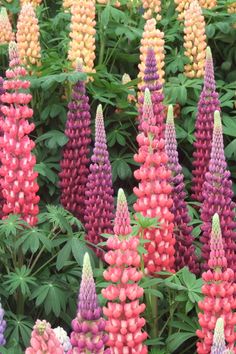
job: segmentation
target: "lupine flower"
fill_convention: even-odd
[[[114,206],[112,182],[111,165],[109,159],[109,155],[107,150],[106,137],[103,118],[102,106],[99,105],[97,110],[95,126],[95,144],[92,157],[91,158],[90,171],[86,187],[85,210],[84,221],[85,219],[85,227],[87,232],[86,239],[90,242],[95,245],[103,241],[101,234],[106,233],[110,234],[112,231],[112,223]],[[96,248],[95,251],[98,256],[102,256],[104,253]]]
[[[185,12],[184,27],[184,44],[185,50],[184,54],[189,58],[190,63],[185,65],[185,76],[192,78],[199,78],[203,76],[204,72],[206,52],[206,45],[205,22],[203,14],[202,16],[202,11],[197,0],[193,0],[188,8]]]
[[[6,8],[2,7],[0,13],[0,45],[9,43],[9,42],[14,40],[15,36],[13,32],[11,23],[9,20]]]
[[[19,54],[20,59],[20,63],[24,65],[31,65],[31,64],[39,66],[41,65],[41,49],[39,39],[40,36],[39,31],[38,19],[37,19],[33,5],[30,3],[25,3],[22,7],[19,16],[17,24],[17,31],[16,36]]]
[[[234,212],[235,205],[232,200],[233,196],[232,183],[230,179],[230,172],[228,171],[224,153],[224,149],[222,127],[220,113],[216,110],[215,115],[211,156],[209,165],[209,169],[205,176],[205,180],[203,188],[203,202],[201,210],[202,229],[202,233],[200,240],[202,243],[202,256],[204,260],[203,269],[208,270],[207,261],[209,258],[210,249],[209,245],[209,241],[211,226],[211,220],[215,212],[219,214],[221,222],[222,233],[226,255],[228,262],[228,267],[232,269],[236,273],[236,234],[235,230],[236,226],[235,217],[235,210]]]
[[[64,351],[54,332],[54,330],[52,329],[50,324],[44,320],[43,321],[37,320],[33,329],[32,334],[31,332],[30,346],[26,349],[25,354],[37,354],[41,353],[54,354],[64,354]]]
[[[233,14],[236,13],[236,2],[229,4],[227,7],[228,14],[229,13]]]
[[[152,19],[146,21],[141,41],[140,53],[140,64],[138,65],[139,71],[138,78],[142,79],[138,85],[138,88],[141,89],[145,84],[144,80],[147,54],[150,47],[152,48],[155,54],[157,69],[158,74],[160,83],[163,84],[164,82],[164,61],[165,57],[164,50],[164,33],[157,29],[156,28],[156,21],[153,17]]]
[[[173,204],[171,211],[174,216],[174,233],[176,241],[175,246],[175,268],[177,271],[185,266],[188,266],[190,271],[196,274],[199,274],[199,266],[195,252],[195,248],[193,244],[192,227],[188,225],[191,221],[188,212],[187,205],[185,201],[186,193],[184,190],[184,177],[181,165],[180,165],[178,156],[176,136],[173,113],[173,107],[169,106],[166,125],[165,136],[165,150],[168,157],[168,163],[167,165],[172,174],[170,180],[172,187],[172,192]]]
[[[120,7],[120,5],[121,5],[119,1],[111,0],[98,0],[96,1],[101,4],[105,4],[112,3],[110,4],[117,6],[115,7]]]
[[[130,218],[126,198],[122,188],[118,192],[117,208],[114,225],[114,236],[110,237],[107,242],[107,246],[110,250],[105,255],[105,260],[109,265],[108,269],[103,272],[105,281],[113,282],[107,288],[102,290],[102,294],[108,301],[107,306],[103,308],[103,313],[108,319],[106,323],[106,330],[109,334],[109,339],[107,343],[111,350],[111,354],[120,354],[132,352],[142,354],[148,353],[147,348],[143,343],[147,336],[147,332],[142,332],[142,328],[145,324],[145,319],[139,316],[145,309],[145,305],[139,303],[139,299],[143,294],[143,289],[137,283],[142,277],[142,272],[139,271],[140,265],[140,257],[137,250],[139,243],[139,239],[130,235],[132,230],[130,224]]]
[[[36,7],[37,6],[41,4],[42,2],[42,0],[20,0],[21,7],[22,6],[24,5],[22,4],[30,3],[34,6]]]
[[[169,182],[171,176],[171,172],[167,167],[168,158],[165,152],[165,144],[164,139],[159,139],[159,130],[156,123],[151,100],[150,91],[146,88],[143,108],[142,131],[137,137],[139,148],[138,153],[134,155],[134,160],[141,165],[139,169],[135,171],[134,175],[137,180],[140,180],[139,186],[134,188],[134,192],[138,199],[134,205],[134,210],[147,217],[156,218],[160,224],[159,228],[144,230],[144,239],[149,240],[149,242],[144,244],[148,253],[144,255],[145,271],[152,274],[161,271],[174,271],[174,248],[175,240],[173,234],[173,222],[174,216],[170,211],[173,204],[171,197],[172,188]]]
[[[27,91],[30,85],[30,81],[22,79],[27,75],[27,70],[20,65],[16,44],[12,41],[9,46],[10,64],[10,69],[6,71],[7,80],[4,81],[3,87],[7,92],[0,97],[3,104],[1,108],[3,114],[5,118],[2,124],[3,135],[0,139],[0,156],[2,165],[0,169],[2,191],[5,202],[3,207],[3,211],[5,215],[12,213],[19,214],[27,222],[32,226],[36,224],[37,220],[39,196],[36,195],[39,187],[36,181],[38,173],[33,171],[36,161],[35,157],[31,152],[35,145],[33,141],[29,138],[28,134],[34,130],[34,123],[29,123],[28,119],[33,116],[33,111],[28,105],[32,97]]]
[[[214,70],[212,56],[210,48],[208,46],[207,51],[205,70],[204,85],[200,97],[198,104],[198,110],[196,122],[196,130],[195,135],[196,141],[193,143],[195,150],[193,153],[194,160],[193,163],[194,168],[192,172],[193,176],[192,185],[192,199],[201,202],[203,201],[202,190],[205,179],[205,175],[208,170],[210,158],[211,151],[212,139],[214,120],[214,113],[216,110],[220,110],[220,104],[216,90],[214,75]]]
[[[227,343],[227,347],[231,350],[236,350],[235,344],[236,336],[234,329],[236,322],[236,285],[234,282],[234,271],[227,267],[227,258],[224,250],[219,218],[218,214],[214,214],[212,222],[212,227],[210,244],[211,248],[208,265],[211,269],[201,275],[204,282],[202,288],[202,292],[204,296],[204,299],[198,303],[201,312],[198,315],[201,329],[196,331],[199,340],[197,344],[197,354],[209,354],[213,343],[213,334],[217,319],[221,317],[224,321],[225,338]]]
[[[130,88],[130,93],[128,95],[128,101],[130,102],[135,101],[136,103],[135,90],[132,88]],[[131,78],[129,74],[125,73],[122,77],[122,84],[124,85],[128,84],[131,80]]]
[[[142,0],[142,5],[145,10],[143,17],[147,20],[153,18],[151,17],[155,17],[158,22],[161,18],[160,11],[161,13],[161,0]]]
[[[56,336],[56,337],[60,343],[64,351],[64,354],[66,354],[72,347],[71,342],[70,344],[70,339],[67,334],[65,330],[61,327],[57,327],[53,329]]]
[[[139,131],[141,131],[141,126],[143,114],[143,110],[144,94],[146,88],[148,88],[151,94],[152,103],[153,107],[153,111],[155,119],[155,124],[158,128],[158,138],[164,138],[164,126],[165,114],[164,107],[163,103],[164,97],[162,89],[162,85],[159,81],[159,76],[157,70],[157,66],[155,54],[153,48],[148,48],[147,53],[143,81],[143,86],[140,87],[139,104],[138,108],[139,110]]]
[[[203,8],[211,9],[215,7],[216,5],[217,7],[217,0],[197,0],[199,1],[199,5]]]
[[[2,305],[0,302],[0,346],[4,346],[6,343],[5,337],[4,334],[6,327],[6,321],[4,319],[4,315],[5,313],[3,307],[2,309]]]
[[[2,77],[0,77],[0,127],[2,127],[2,125],[4,121],[4,116],[1,110],[1,104],[2,106],[1,100],[1,96],[6,92],[3,86],[4,81]],[[4,200],[2,192],[1,184],[0,187],[0,218],[1,220],[4,215],[3,210]],[[0,137],[4,136],[3,135],[3,131],[2,128],[0,128]]]
[[[77,58],[81,58],[85,72],[95,72],[94,66],[95,54],[95,32],[96,34],[95,25],[96,24],[95,17],[95,0],[78,0],[72,2],[71,11],[72,16],[71,19],[71,28],[70,37],[71,39],[69,47],[68,57],[71,62],[73,67],[76,67]]]
[[[70,337],[71,339],[72,349],[68,350],[68,354],[74,354],[81,353],[79,354],[93,353],[95,354],[110,353],[109,349],[104,351],[104,347],[108,339],[108,336],[105,332],[106,321],[102,317],[102,310],[98,303],[91,265],[88,253],[86,253],[84,257],[83,266],[82,277],[78,299],[78,309],[76,318],[72,322],[72,326],[73,330]]]
[[[66,8],[66,10],[71,8],[73,1],[74,0],[63,0],[63,1],[62,5],[65,10]]]
[[[89,147],[91,140],[90,136],[91,132],[90,125],[91,121],[89,99],[86,93],[85,82],[81,81],[78,81],[73,88],[71,101],[68,106],[69,110],[66,124],[65,135],[68,137],[68,141],[63,150],[63,155],[61,163],[61,171],[59,175],[60,179],[61,195],[61,203],[65,209],[67,209],[83,222],[84,221],[85,195],[86,185],[89,172],[88,163],[89,165]],[[81,71],[78,63],[77,71]]]
[[[174,0],[176,5],[177,5],[176,9],[178,13],[178,19],[180,20],[184,20],[185,14],[185,12],[189,7],[192,0]]]
[[[224,354],[224,353],[226,350],[225,340],[224,329],[224,322],[223,318],[218,318],[216,322],[215,330],[214,331],[213,342],[211,350],[211,354]]]

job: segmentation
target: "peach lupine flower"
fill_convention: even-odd
[[[143,17],[147,20],[153,18],[151,17],[155,17],[158,20],[162,19],[161,18],[160,11],[161,13],[161,1],[159,0],[142,0],[142,5],[145,10]]]
[[[174,0],[176,5],[176,9],[178,13],[178,19],[180,20],[184,20],[185,14],[185,12],[189,7],[192,0]]]
[[[227,6],[227,9],[228,13],[235,14],[236,12],[236,2],[233,2],[233,3]]]
[[[73,1],[74,0],[63,0],[63,1],[62,5],[65,10],[66,8],[66,10],[71,8]]]
[[[203,8],[211,9],[215,7],[216,5],[217,7],[217,0],[199,0],[199,5]]]
[[[12,26],[7,13],[6,8],[2,7],[0,13],[0,45],[9,43],[9,42],[14,40],[15,36],[12,29]]]
[[[116,6],[114,7],[120,7],[120,5],[121,5],[119,1],[109,0],[97,0],[98,3],[103,4],[109,4],[107,3],[114,5]]]
[[[36,7],[37,6],[41,4],[42,2],[42,0],[20,0],[20,5],[23,6],[25,4],[30,3],[34,6]]]

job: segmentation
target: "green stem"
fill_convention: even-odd
[[[155,295],[151,295],[151,303],[153,316],[153,320],[151,332],[151,337],[153,338],[157,338],[158,336],[158,299]],[[157,284],[152,287],[154,289],[156,289],[157,288]]]
[[[17,314],[24,314],[24,309],[25,299],[23,294],[22,293],[21,289],[18,289],[17,293],[17,297],[16,302],[17,300]],[[23,265],[24,263],[24,256],[21,248],[19,249],[18,258],[18,266],[19,270]]]
[[[32,276],[34,276],[47,266],[49,263],[50,265],[50,263],[53,259],[57,257],[58,253],[54,255],[46,262],[33,273]]]

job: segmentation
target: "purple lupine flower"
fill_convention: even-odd
[[[218,213],[221,221],[221,227],[225,253],[228,263],[228,267],[236,271],[236,234],[235,230],[236,226],[235,217],[235,204],[232,200],[233,196],[232,183],[230,179],[230,173],[227,168],[224,152],[223,136],[221,120],[219,111],[216,111],[214,117],[214,125],[212,147],[209,169],[205,176],[205,180],[202,193],[203,197],[203,203],[201,209],[201,219],[203,223],[201,227],[202,233],[200,240],[202,243],[202,256],[204,260],[203,269],[207,271],[208,267],[207,262],[209,258],[210,250],[210,240],[211,222],[212,216],[216,213]]]
[[[112,222],[114,210],[114,206],[112,182],[111,164],[110,164],[106,141],[106,137],[103,116],[102,107],[100,104],[97,109],[95,128],[95,144],[92,157],[91,156],[90,172],[86,188],[85,211],[85,227],[87,232],[86,239],[95,245],[103,241],[101,234],[106,233],[112,234]],[[95,248],[95,251],[98,256],[103,256],[101,249]]]
[[[187,225],[191,222],[188,212],[187,205],[185,201],[186,193],[184,190],[184,177],[180,163],[179,165],[179,160],[177,148],[176,134],[175,130],[173,112],[173,107],[171,104],[168,108],[168,112],[165,131],[165,150],[168,157],[168,167],[172,174],[171,175],[170,182],[172,186],[172,194],[173,204],[171,211],[174,216],[174,233],[176,241],[175,246],[175,269],[178,270],[188,265],[190,271],[196,274],[199,274],[199,264],[195,252],[195,248],[193,244],[192,226]]]
[[[155,125],[159,128],[158,137],[160,138],[164,138],[164,128],[165,112],[163,103],[164,97],[162,89],[162,85],[159,81],[159,77],[157,69],[156,57],[153,48],[148,48],[146,60],[146,67],[144,73],[145,74],[143,80],[145,84],[141,89],[141,93],[139,96],[139,130],[142,130],[141,125],[142,121],[143,113],[144,93],[146,88],[148,88],[151,94],[151,100],[152,100],[154,116],[156,121],[154,125]]]
[[[3,308],[2,307],[2,306],[0,302],[0,345],[3,346],[6,344],[6,340],[5,339],[4,334],[6,327],[6,321],[4,319],[4,315],[5,313]]]
[[[65,133],[68,139],[68,141],[63,150],[63,156],[60,164],[61,168],[60,176],[61,197],[60,201],[64,208],[71,212],[74,215],[83,222],[84,221],[85,197],[86,184],[89,172],[89,147],[91,140],[90,136],[91,134],[90,124],[91,122],[89,100],[86,94],[85,81],[78,81],[73,88],[71,101],[68,106],[69,110],[67,118]],[[79,62],[77,71],[82,71]]]
[[[88,353],[86,352],[97,353],[110,353],[109,349],[104,351],[104,347],[108,339],[108,335],[105,332],[106,321],[101,316],[102,310],[98,303],[94,279],[89,257],[87,252],[84,257],[83,266],[82,277],[78,299],[78,305],[77,316],[72,322],[72,326],[73,330],[70,337],[72,347],[67,354]]]
[[[226,350],[225,340],[224,329],[224,321],[221,317],[217,319],[217,320],[214,332],[213,343],[211,350],[211,354],[224,354],[224,353]]]
[[[208,170],[209,163],[210,159],[212,138],[214,121],[214,113],[216,110],[220,111],[220,104],[216,90],[213,62],[211,51],[208,46],[207,51],[205,68],[204,85],[200,97],[198,104],[198,110],[196,122],[196,127],[195,136],[196,140],[193,145],[194,145],[195,150],[193,153],[194,160],[193,163],[193,167],[194,167],[192,172],[193,176],[192,183],[192,199],[196,201],[202,202],[203,200],[202,192],[203,184],[205,180],[205,175]]]

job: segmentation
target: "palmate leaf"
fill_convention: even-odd
[[[10,214],[6,219],[2,220],[0,220],[0,235],[3,236],[9,237],[10,236],[15,236],[19,233],[18,232],[23,230],[24,228],[24,226],[28,226],[28,224],[21,219],[20,220],[20,216],[16,214]]]
[[[54,228],[59,228],[63,231],[66,232],[71,235],[73,234],[72,227],[72,226],[76,226],[80,231],[82,229],[82,225],[81,222],[68,211],[63,208],[64,207],[52,205],[47,205],[47,208],[48,212],[43,214],[45,215],[44,216],[49,222],[53,224]]]
[[[22,343],[23,341],[24,346],[27,347],[29,343],[31,333],[33,326],[33,321],[28,317],[26,317],[22,315],[16,315],[11,312],[6,312],[6,316],[7,326],[5,333],[5,335],[7,339],[7,341],[15,343]],[[17,354],[21,352],[19,351],[18,350]],[[11,351],[11,354],[15,352]]]
[[[30,288],[33,284],[35,286],[37,285],[36,280],[36,278],[30,275],[31,270],[25,267],[27,266],[23,265],[21,268],[17,268],[16,267],[15,272],[11,272],[3,277],[7,280],[3,281],[3,285],[9,293],[10,295],[14,293],[19,289],[24,296],[28,296],[31,292]]]
[[[22,248],[24,255],[29,249],[32,253],[36,253],[43,245],[50,253],[52,246],[51,240],[47,238],[43,232],[43,231],[36,227],[34,227],[28,229],[24,231],[23,235],[17,240],[15,244],[15,245],[17,249],[20,245]]]

